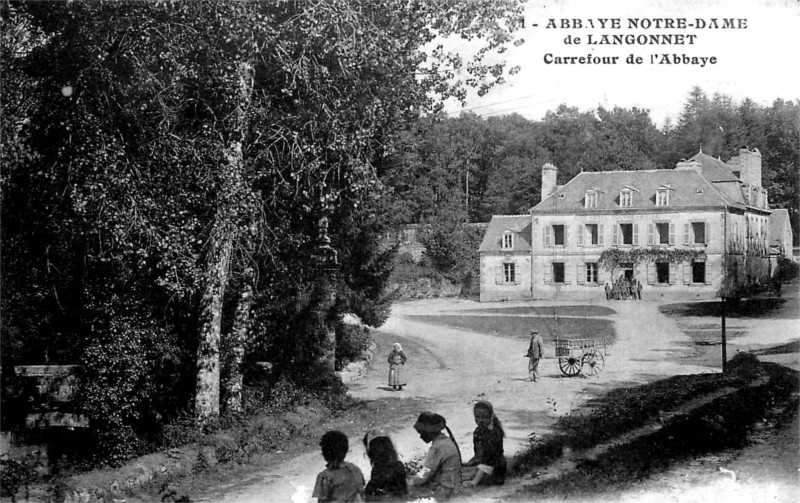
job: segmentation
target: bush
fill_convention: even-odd
[[[368,349],[371,341],[370,332],[368,328],[363,326],[340,323],[337,327],[336,332],[336,370],[341,370],[349,363],[353,361],[357,361],[362,353]]]
[[[777,270],[775,275],[775,279],[781,282],[785,282],[797,278],[800,274],[800,264],[797,263],[785,257],[780,257],[778,260]]]

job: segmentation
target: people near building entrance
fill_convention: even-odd
[[[503,447],[504,432],[501,422],[495,415],[492,404],[487,401],[478,401],[473,408],[474,418],[477,426],[473,434],[474,456],[464,464],[463,470],[464,485],[470,487],[481,485],[503,485],[505,480],[507,465]]]
[[[636,300],[641,300],[641,292],[642,286],[640,281],[634,277],[629,278],[624,275],[620,275],[610,287],[610,293],[609,290],[609,284],[606,285],[607,298],[614,300],[627,300],[631,299]]]
[[[544,351],[542,338],[537,330],[531,330],[531,338],[528,350],[526,354],[528,358],[528,369],[530,381],[535,382],[539,380],[539,372],[538,368],[540,359],[542,358]]]
[[[365,488],[366,501],[370,502],[389,501],[397,501],[408,494],[405,468],[400,460],[393,443],[387,434],[382,430],[371,430],[364,436],[364,444],[371,466],[370,479]]]
[[[459,493],[462,486],[462,462],[459,449],[450,430],[446,425],[445,417],[432,412],[424,412],[419,415],[414,427],[423,441],[431,444],[429,450],[424,459],[422,470],[408,480],[408,485],[413,488],[414,497],[432,497],[437,501],[449,498]],[[443,434],[443,430],[447,430],[448,435]]]
[[[607,301],[612,299],[612,288],[609,282],[607,281],[606,280],[605,287],[605,293]]]
[[[321,451],[326,463],[326,469],[318,474],[312,495],[319,502],[365,502],[365,497],[364,489],[365,483],[361,470],[356,466],[344,460],[349,449],[348,437],[342,432],[332,429],[324,434],[320,442]]]
[[[407,359],[399,343],[394,343],[392,352],[388,355],[389,370],[388,383],[394,390],[402,390],[402,387],[406,384],[402,379],[403,374],[402,369]]]

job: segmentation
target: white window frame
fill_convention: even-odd
[[[633,206],[633,190],[627,189],[620,192],[620,207],[624,207],[628,208]]]
[[[585,282],[588,284],[598,284],[598,272],[599,270],[597,262],[585,262]]]
[[[670,188],[658,188],[656,194],[656,206],[669,206],[669,196]]]
[[[502,237],[501,246],[502,249],[513,249],[514,245],[514,236],[512,232],[505,232]]]
[[[503,263],[503,280],[504,284],[515,284],[516,277],[515,264],[506,262],[507,263]]]
[[[586,192],[584,200],[585,204],[585,208],[589,209],[590,208],[596,208],[598,203],[599,195],[598,191],[594,190],[591,190]]]

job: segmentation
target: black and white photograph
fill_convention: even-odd
[[[786,503],[800,501],[800,68],[800,0],[0,0],[0,503],[201,503],[452,502]]]

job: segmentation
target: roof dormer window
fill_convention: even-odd
[[[630,189],[625,189],[620,192],[620,207],[632,207],[633,199],[633,193]]]
[[[657,189],[656,196],[656,206],[669,206],[669,195],[671,188],[667,186]]]
[[[594,190],[588,190],[585,195],[584,201],[585,203],[585,208],[596,208],[598,200],[598,191]]]
[[[502,241],[501,245],[502,249],[513,249],[513,233],[512,233],[508,231],[504,233],[502,237]]]

